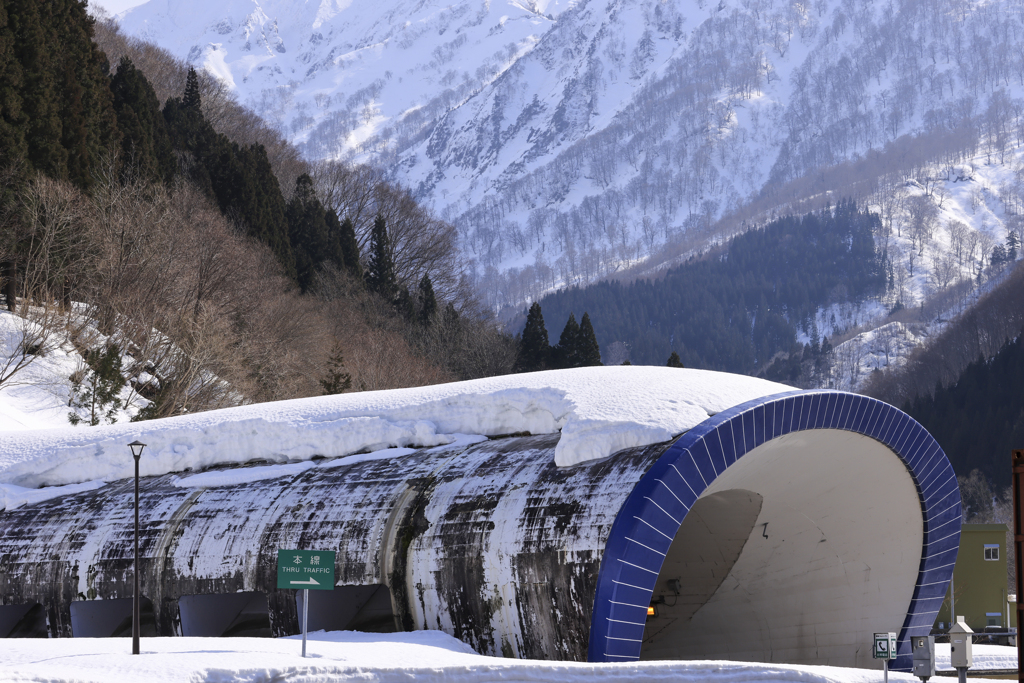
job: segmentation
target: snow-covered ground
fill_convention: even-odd
[[[1016,647],[981,644],[974,644],[972,648],[973,664],[972,671],[989,670],[999,670],[1016,669],[1018,661],[1018,652]],[[937,670],[952,670],[950,663],[950,643],[936,643],[935,647],[936,663]]]
[[[70,426],[69,415],[74,413],[88,424],[88,409],[82,406],[72,407],[72,376],[85,374],[89,369],[83,357],[70,338],[76,338],[79,344],[91,349],[101,348],[110,340],[85,321],[86,317],[57,316],[44,312],[36,312],[28,319],[0,309],[0,433],[27,430],[49,429]],[[116,422],[126,422],[149,402],[127,385],[119,394],[123,407],[113,411],[109,417]],[[133,362],[130,355],[122,354],[122,366],[127,367]],[[23,353],[25,345],[38,347],[35,353]]]
[[[657,682],[688,683],[702,681],[733,683],[769,681],[776,683],[874,683],[881,680],[881,665],[877,670],[717,661],[651,662],[632,664],[594,664],[502,659],[477,655],[461,641],[436,630],[382,635],[350,632],[310,633],[305,660],[300,656],[301,646],[297,637],[282,639],[227,638],[142,638],[140,656],[132,656],[129,639],[66,639],[59,642],[39,639],[8,640],[0,651],[0,678],[7,683],[166,683],[243,681],[247,683],[336,683],[340,681],[386,683],[433,681],[447,683],[526,683]],[[890,680],[908,683],[920,680],[908,674],[889,673]],[[990,656],[975,645],[976,670]]]

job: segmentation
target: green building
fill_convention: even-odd
[[[1011,597],[1007,590],[1008,581],[1006,548],[1007,528],[1006,524],[964,524],[961,529],[960,546],[954,569],[954,576],[944,602],[938,613],[935,628],[941,632],[947,632],[952,621],[950,591],[956,615],[965,617],[967,623],[975,632],[1005,630],[1016,626],[1015,604],[1010,602]]]

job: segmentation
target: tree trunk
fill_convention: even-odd
[[[15,261],[8,261],[0,264],[0,271],[2,271],[3,281],[2,289],[8,311],[14,312],[16,308],[17,272],[17,267]]]

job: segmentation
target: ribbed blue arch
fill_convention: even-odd
[[[881,401],[856,394],[834,391],[796,391],[759,398],[717,414],[679,437],[638,482],[615,518],[601,563],[595,596],[587,658],[593,662],[634,661],[639,659],[647,611],[663,561],[685,515],[708,485],[742,456],[767,441],[793,432],[815,429],[834,429],[854,432],[878,440],[901,458],[916,484],[924,522],[924,536],[917,581],[898,640],[898,657],[890,668],[903,671],[912,670],[910,637],[929,634],[948,587],[960,543],[961,498],[955,475],[942,449],[928,432],[907,414]]]

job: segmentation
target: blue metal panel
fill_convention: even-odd
[[[752,401],[723,411],[679,437],[639,481],[615,519],[603,557],[596,591],[588,655],[589,661],[629,661],[639,659],[643,630],[636,625],[645,621],[646,612],[664,556],[686,513],[706,487],[727,467],[764,442],[797,431],[826,428],[850,431],[879,440],[903,460],[917,487],[924,520],[924,536],[918,580],[900,634],[894,670],[911,671],[910,637],[928,634],[948,586],[959,545],[961,507],[958,487],[945,454],[924,428],[906,414],[875,399],[843,392],[823,391],[795,391]]]

